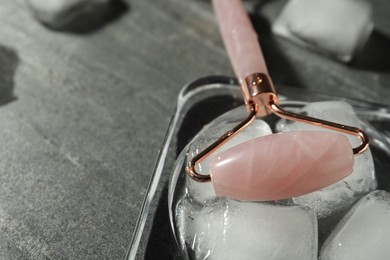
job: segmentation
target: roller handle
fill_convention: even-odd
[[[235,73],[241,84],[244,81],[246,77],[254,73],[263,73],[268,75],[268,71],[266,65],[259,43],[257,36],[241,0],[212,0],[213,5],[224,44],[227,51]]]

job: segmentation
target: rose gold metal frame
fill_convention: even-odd
[[[200,174],[195,169],[196,165],[203,160],[224,143],[244,129],[257,117],[262,117],[273,113],[278,116],[290,120],[297,121],[329,129],[358,137],[360,141],[360,145],[352,149],[355,155],[361,154],[368,148],[369,140],[367,134],[362,130],[356,127],[349,126],[336,123],[303,115],[284,110],[279,105],[277,94],[271,80],[268,75],[261,73],[254,73],[256,74],[249,75],[241,85],[242,92],[246,105],[248,111],[248,115],[245,119],[232,129],[224,134],[217,140],[191,159],[186,166],[186,173],[194,180],[200,182],[207,182],[211,180],[211,176]]]

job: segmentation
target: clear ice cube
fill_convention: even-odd
[[[180,201],[176,209],[176,219],[182,248],[186,248],[189,258],[207,260],[219,259],[230,260],[244,259],[291,260],[310,260],[317,259],[318,250],[317,237],[317,224],[316,215],[307,208],[300,206],[292,206],[272,205],[264,203],[243,202],[222,198],[207,205],[194,203],[190,200],[186,199]]]
[[[221,118],[225,118],[228,120],[218,120],[207,127],[202,131],[192,140],[192,144],[189,149],[188,155],[188,159],[191,159],[210,144],[218,139],[223,134],[235,127],[246,115],[245,110],[241,107],[230,112]],[[211,160],[219,153],[239,144],[254,138],[266,135],[272,134],[272,131],[269,125],[264,121],[260,119],[255,119],[250,125],[224,144],[218,149],[212,153],[212,154],[197,165],[196,170],[201,174],[210,174],[210,170],[209,168]],[[201,202],[205,202],[216,197],[215,193],[211,183],[199,183],[187,177],[187,185],[189,194],[195,199]]]
[[[354,169],[351,175],[338,182],[320,190],[301,196],[293,198],[293,201],[298,204],[307,206],[313,209],[317,214],[320,220],[319,224],[320,228],[320,233],[329,232],[328,225],[335,224],[355,201],[376,188],[377,184],[374,171],[373,158],[369,149],[360,155],[354,157],[355,161]],[[342,101],[327,101],[323,102],[316,102],[306,105],[300,112],[310,116],[331,121],[342,124],[353,126],[360,127],[359,121],[351,105]],[[332,131],[326,129],[298,122],[280,120],[277,124],[277,132],[298,131],[302,130],[325,131]],[[349,139],[353,147],[357,146],[359,142],[358,138],[350,135],[346,135]],[[321,218],[326,221],[323,224]]]
[[[390,193],[385,191],[378,190],[371,193],[360,200],[348,213],[337,226],[333,231],[331,235],[325,243],[321,251],[320,260],[333,260],[337,259],[348,260],[365,260],[369,259],[382,260],[388,260],[390,256]]]
[[[178,189],[175,198],[179,198],[173,207],[176,238],[184,252],[191,259],[282,259],[312,260],[317,258],[318,251],[316,215],[306,207],[293,205],[288,205],[289,201],[271,204],[250,202],[241,202],[225,198],[216,198],[212,185],[208,183],[197,183],[186,177],[186,188],[182,190]],[[216,140],[224,133],[233,127],[246,116],[245,109],[238,110],[236,109],[218,119],[205,128],[198,136],[193,139],[187,154],[187,159],[191,158],[212,142]],[[215,155],[236,145],[254,138],[266,135],[273,134],[268,124],[260,119],[256,119],[245,129],[216,151],[208,158],[201,162],[197,170],[203,174],[209,174],[209,163]],[[179,164],[177,169],[184,169]]]

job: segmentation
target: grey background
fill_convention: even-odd
[[[166,131],[177,94],[185,83],[199,77],[212,74],[233,74],[223,47],[209,2],[200,0],[128,1],[126,13],[95,31],[87,33],[54,32],[39,24],[18,1],[7,0],[0,3],[0,259],[122,259],[126,254],[150,176]],[[258,2],[249,2],[256,7],[252,17],[259,32],[271,75],[275,83],[291,85],[312,90],[349,96],[389,104],[390,90],[389,40],[390,36],[390,3],[386,0],[373,0],[376,34],[361,57],[352,64],[346,65],[302,48],[270,34],[268,24],[276,15],[285,1],[274,1],[260,7]]]

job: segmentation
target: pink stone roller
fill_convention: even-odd
[[[322,188],[341,180],[352,172],[354,161],[352,156],[364,152],[368,146],[368,137],[361,129],[289,112],[279,106],[277,95],[267,70],[257,37],[244,8],[240,0],[212,0],[220,28],[221,34],[235,72],[240,82],[243,95],[248,111],[248,117],[193,158],[186,167],[187,174],[196,181],[201,182],[212,181],[216,194],[236,199],[258,201],[277,200],[302,195]],[[272,113],[283,118],[315,125],[355,136],[360,139],[360,146],[352,148],[347,138],[343,135],[336,133],[306,131],[281,133],[253,139],[222,152],[211,161],[211,175],[202,175],[196,171],[195,166],[216,149],[247,126],[257,117],[262,117]]]

